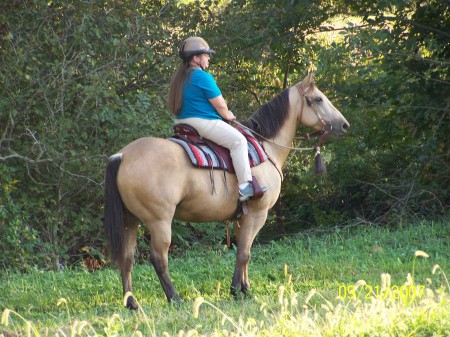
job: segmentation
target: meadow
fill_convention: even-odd
[[[131,312],[123,307],[118,271],[112,267],[91,273],[82,267],[56,272],[35,270],[25,275],[3,270],[0,275],[0,337],[23,336],[450,336],[450,288],[448,278],[450,267],[450,221],[425,221],[405,226],[388,227],[360,226],[311,231],[268,243],[254,245],[249,272],[252,289],[248,295],[240,299],[230,297],[229,288],[234,266],[235,250],[219,243],[215,246],[193,245],[170,261],[171,276],[184,302],[180,305],[168,304],[150,263],[136,265],[134,271],[134,293],[141,307],[138,312]]]

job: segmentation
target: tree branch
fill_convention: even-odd
[[[0,161],[5,161],[15,159],[19,159],[28,163],[32,164],[36,164],[44,162],[49,162],[53,160],[51,159],[32,159],[23,155],[20,154],[10,149],[9,150],[11,154],[6,156],[0,156]]]
[[[388,21],[402,21],[415,27],[430,31],[432,31],[441,35],[445,37],[450,38],[450,34],[446,32],[433,27],[427,26],[413,21],[409,19],[404,18],[392,17],[383,17]]]

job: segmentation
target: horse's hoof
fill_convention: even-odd
[[[236,301],[237,300],[241,300],[250,296],[250,293],[248,288],[247,287],[237,288],[232,286],[231,288],[230,286],[230,293]]]
[[[181,306],[182,305],[184,301],[183,300],[180,296],[176,295],[174,296],[167,301],[172,304],[177,306]]]
[[[236,301],[237,300],[241,300],[243,298],[243,294],[240,289],[232,286],[230,289],[230,293]]]
[[[230,293],[236,300],[237,292],[237,291],[235,287],[231,286],[230,289]]]
[[[127,299],[126,304],[126,308],[132,310],[138,310],[139,307],[137,302],[133,296],[129,296]]]
[[[251,298],[251,294],[249,290],[247,289],[243,290],[245,289],[241,290],[241,294],[242,298],[246,299]]]

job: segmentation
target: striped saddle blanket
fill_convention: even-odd
[[[187,153],[193,165],[200,168],[204,168],[226,170],[232,173],[235,173],[229,150],[215,143],[200,136],[196,130],[192,126],[185,124],[176,124],[173,129],[175,134],[168,139],[182,146]],[[267,155],[262,145],[247,129],[237,126],[236,129],[240,131],[246,138],[248,143],[248,154],[251,167],[258,165],[267,160]]]

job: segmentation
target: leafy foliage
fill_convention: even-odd
[[[33,0],[28,2],[12,2],[0,5],[0,63],[0,157],[1,167],[0,187],[15,186],[2,194],[2,229],[29,241],[30,264],[50,268],[79,261],[88,251],[101,251],[104,245],[101,225],[103,171],[108,157],[135,138],[148,135],[164,137],[170,135],[172,120],[164,104],[169,80],[178,63],[177,48],[184,37],[195,34],[204,36],[217,52],[211,67],[231,108],[242,120],[283,89],[301,79],[310,67],[316,68],[318,85],[351,122],[351,131],[346,139],[328,142],[323,152],[328,163],[328,177],[319,180],[309,172],[313,156],[306,154],[292,155],[285,169],[283,195],[269,221],[272,230],[276,224],[294,232],[303,227],[340,225],[353,220],[395,225],[407,218],[438,217],[448,213],[449,193],[448,158],[449,92],[450,13],[445,1],[433,0],[420,3],[400,1],[363,2],[351,0],[329,1],[276,1],[256,0],[167,2],[163,1],[111,2],[101,3]],[[223,231],[223,224],[212,224],[205,229],[181,223],[175,227],[174,239],[179,245],[191,244],[203,236]],[[3,266],[21,267],[28,262],[10,261]],[[33,260],[31,251],[47,255],[45,259]],[[1,239],[4,249],[13,249],[13,242]]]
[[[11,172],[5,169],[0,169],[0,171],[4,179],[8,177],[10,181],[0,187],[0,248],[2,252],[0,259],[0,268],[14,270],[21,272],[27,271],[36,266],[41,265],[42,260],[48,259],[49,246],[41,241],[38,231],[30,226],[27,214],[24,211],[21,206],[15,203],[11,196],[12,191],[16,188],[18,181],[11,179]]]

